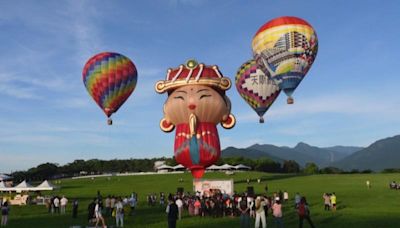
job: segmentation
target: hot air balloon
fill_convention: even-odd
[[[236,86],[237,90],[244,100],[253,108],[260,118],[259,122],[261,123],[265,122],[263,116],[265,113],[273,103],[280,93],[279,87],[260,70],[255,60],[251,59],[243,64],[241,66],[238,70],[235,78]]]
[[[204,64],[199,64],[194,60],[189,60],[185,64],[173,69],[169,69],[165,80],[158,81],[155,86],[156,93],[168,93],[168,98],[164,105],[164,117],[160,122],[160,128],[166,132],[172,132],[176,127],[174,150],[175,158],[177,162],[190,169],[194,178],[200,178],[204,175],[205,168],[213,164],[219,159],[221,152],[219,137],[216,125],[220,122],[223,128],[229,129],[233,127],[236,121],[234,116],[230,113],[231,109],[231,104],[229,98],[225,95],[225,91],[231,87],[231,82],[229,78],[223,76],[216,66],[208,66]]]
[[[301,18],[285,16],[273,19],[262,26],[256,33],[252,42],[252,48],[254,57],[262,70],[273,79],[280,88],[288,96],[287,100],[288,104],[293,104],[292,94],[307,73],[314,61],[317,54],[318,46],[318,42],[316,32],[310,24]]]
[[[135,89],[137,81],[137,71],[135,66],[130,59],[120,54],[111,52],[103,52],[92,57],[88,60],[83,69],[83,82],[90,95],[98,105],[104,112],[108,118],[108,124],[112,125],[111,115],[117,111],[129,97]]]

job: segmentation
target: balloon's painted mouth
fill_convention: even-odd
[[[193,110],[197,107],[196,106],[195,104],[191,104],[187,107],[191,110]]]

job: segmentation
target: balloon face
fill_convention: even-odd
[[[272,20],[263,25],[257,32],[254,37],[252,42],[252,46],[254,57],[262,70],[273,79],[276,83],[289,97],[288,103],[292,94],[306,74],[310,68],[314,61],[318,50],[318,44],[317,35],[311,25],[302,19],[295,17],[281,17]]]
[[[190,115],[194,114],[199,122],[205,122],[217,124],[222,120],[224,116],[228,116],[230,112],[230,103],[225,95],[221,96],[217,91],[210,87],[202,85],[189,85],[178,88],[169,95],[164,107],[165,116],[169,121],[175,125],[188,122]]]
[[[168,98],[164,105],[164,118],[160,121],[160,126],[163,131],[169,132],[176,128],[174,150],[175,158],[177,162],[183,165],[191,170],[193,177],[197,178],[201,178],[206,168],[214,163],[219,159],[221,152],[218,133],[216,125],[220,122],[223,127],[229,129],[233,127],[235,123],[235,118],[230,112],[231,108],[231,104],[224,91],[230,88],[230,82],[229,78],[223,77],[216,66],[207,66],[203,64],[199,65],[192,60],[187,62],[186,66],[181,65],[179,68],[168,70],[167,79],[157,82],[155,88],[158,93],[168,92]]]
[[[129,97],[136,87],[137,79],[137,71],[135,66],[130,59],[118,53],[105,52],[96,55],[89,59],[85,65],[83,71],[83,81],[86,88],[90,95],[104,112],[109,117],[118,110]]]
[[[260,119],[260,124],[264,122],[263,116],[276,99],[280,93],[279,87],[260,70],[255,60],[250,60],[246,62],[238,69],[235,80],[236,87],[239,93],[242,97],[255,111],[259,115]]]

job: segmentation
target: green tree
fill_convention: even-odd
[[[312,163],[307,163],[303,171],[306,174],[316,174],[320,171],[319,170],[318,166],[314,163],[310,162]]]

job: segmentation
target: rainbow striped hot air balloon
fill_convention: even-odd
[[[273,19],[262,26],[256,33],[252,42],[253,55],[261,69],[274,80],[281,90],[283,90],[288,97],[288,103],[292,105],[293,101],[292,94],[307,73],[314,61],[318,50],[318,42],[316,32],[310,24],[301,18],[285,16]]]
[[[117,111],[133,92],[136,86],[137,80],[137,71],[135,66],[129,58],[117,53],[107,52],[103,52],[92,57],[88,60],[83,69],[83,82],[90,95],[109,118],[107,123],[111,126],[112,122],[110,116]]]

